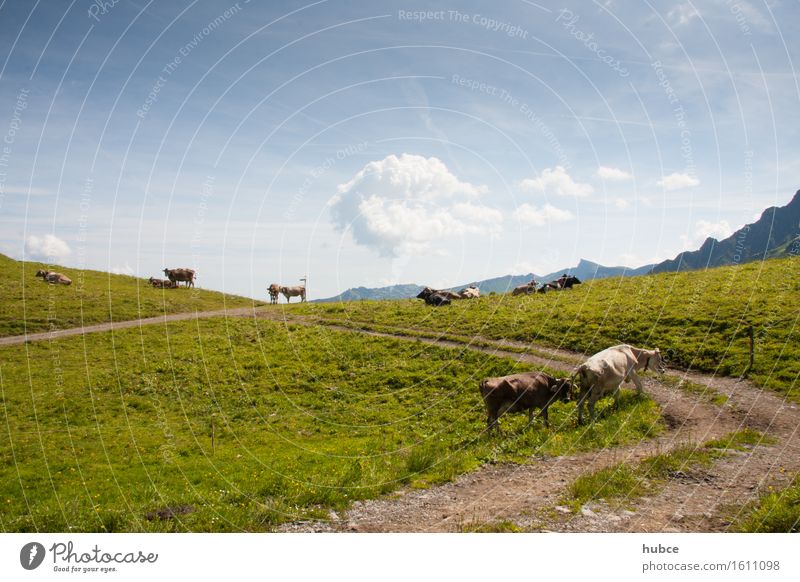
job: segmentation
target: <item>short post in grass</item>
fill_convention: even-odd
[[[211,416],[211,438],[212,454],[216,453],[215,452],[215,419],[216,413],[212,413]]]

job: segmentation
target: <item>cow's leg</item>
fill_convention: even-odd
[[[636,386],[637,394],[641,396],[643,392],[643,385],[641,380],[636,373],[632,371],[630,374],[630,378]]]
[[[583,410],[584,404],[587,398],[590,394],[593,388],[594,387],[590,387],[589,390],[584,391],[580,396],[577,404],[578,412],[578,424],[583,424]]]
[[[545,427],[549,428],[549,424],[548,413],[549,406],[545,405],[542,409],[541,411],[541,415],[544,421],[544,423]]]
[[[619,402],[621,387],[621,385],[615,389],[613,396],[614,396],[614,406],[615,410],[619,410]]]
[[[499,431],[498,420],[498,414],[489,410],[487,420],[487,432],[490,436],[493,431]]]

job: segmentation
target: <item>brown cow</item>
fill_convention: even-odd
[[[533,420],[534,409],[540,409],[545,425],[549,427],[548,414],[548,407],[557,400],[568,403],[573,385],[568,378],[557,379],[543,372],[527,372],[502,377],[490,378],[485,379],[480,385],[480,391],[487,409],[487,424],[489,433],[498,426],[498,417],[507,412],[517,412],[528,411],[529,425]]]
[[[288,287],[284,286],[280,286],[279,290],[285,297],[288,303],[290,303],[290,298],[293,297],[299,296],[301,302],[306,302],[306,290],[304,286],[292,286]]]
[[[512,291],[512,296],[515,296],[523,294],[528,295],[536,292],[538,284],[534,278],[530,282],[516,287]]]
[[[64,275],[53,271],[38,270],[35,276],[40,277],[46,282],[52,284],[56,284],[71,285],[72,281],[71,279]]]
[[[194,270],[186,268],[169,269],[165,268],[163,271],[170,281],[174,283],[185,282],[187,287],[194,287],[194,281],[197,273]]]
[[[270,304],[277,304],[278,302],[280,291],[280,285],[276,283],[271,283],[268,288],[268,292],[270,297]]]

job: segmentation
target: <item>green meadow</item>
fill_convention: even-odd
[[[112,321],[123,321],[167,314],[252,306],[263,304],[252,299],[201,289],[153,289],[145,279],[96,271],[75,269],[38,263],[17,261],[0,254],[0,337],[76,327]],[[70,277],[73,282],[71,286],[49,285],[34,276],[38,269],[54,270]],[[163,273],[156,273],[152,276],[163,278]]]
[[[700,271],[587,281],[571,290],[526,296],[497,295],[455,302],[451,306],[433,308],[418,300],[382,301],[300,305],[289,308],[289,313],[312,315],[324,321],[385,330],[404,329],[410,332],[529,342],[592,353],[616,344],[625,343],[648,348],[659,347],[673,366],[730,376],[740,376],[749,367],[750,347],[747,329],[752,325],[754,333],[754,364],[748,375],[756,383],[788,395],[796,401],[800,401],[796,385],[800,367],[800,260],[794,257]]]
[[[270,321],[232,318],[177,322],[155,326],[5,347],[0,353],[0,528],[7,531],[268,531],[288,519],[323,518],[356,500],[376,497],[404,486],[425,486],[449,480],[484,463],[504,461],[528,462],[531,455],[559,455],[638,442],[664,430],[656,404],[626,391],[619,411],[611,413],[611,399],[603,400],[596,425],[575,427],[574,403],[553,405],[549,430],[538,419],[526,429],[526,415],[510,415],[502,419],[503,437],[485,437],[485,414],[477,384],[484,377],[529,369],[510,360],[472,351],[434,347],[415,341],[376,338],[322,327],[277,324]]]

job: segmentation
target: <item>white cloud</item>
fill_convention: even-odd
[[[626,199],[619,197],[618,197],[614,199],[614,204],[616,208],[621,209],[625,209],[629,207],[630,203]]]
[[[661,187],[666,191],[670,191],[688,188],[696,186],[700,184],[699,179],[686,173],[678,173],[676,172],[662,178],[661,180],[657,181],[657,185]]]
[[[126,260],[124,266],[114,265],[111,269],[111,273],[119,275],[127,275],[132,276],[136,274],[134,270]]]
[[[574,218],[571,212],[557,208],[549,204],[545,204],[543,207],[539,208],[523,202],[514,212],[512,216],[521,222],[537,226],[542,226],[549,223],[555,223],[568,221]]]
[[[667,13],[667,17],[673,24],[684,25],[688,24],[695,18],[700,16],[698,10],[689,3],[683,3],[675,6]]]
[[[597,176],[603,180],[614,181],[624,181],[632,179],[632,175],[618,168],[602,166],[599,166],[597,172]]]
[[[55,262],[62,260],[72,253],[68,244],[63,240],[52,234],[47,234],[42,237],[32,235],[27,237],[25,244],[25,254],[30,258]]]
[[[709,237],[713,237],[718,240],[722,240],[730,236],[734,232],[730,225],[726,220],[721,220],[716,223],[704,220],[698,220],[695,226],[695,239],[702,241]]]
[[[452,236],[468,234],[498,234],[503,217],[501,212],[476,201],[480,196],[488,191],[485,186],[478,186],[458,180],[439,159],[409,154],[397,156],[391,155],[379,161],[370,162],[349,181],[338,186],[337,193],[329,202],[334,224],[340,231],[350,230],[357,244],[372,248],[384,256],[399,256],[429,251],[433,242]]]
[[[733,234],[734,230],[726,220],[721,220],[717,222],[713,222],[701,219],[697,221],[691,235],[681,235],[680,239],[682,244],[683,250],[697,250],[708,237],[712,237],[719,241],[727,238]]]
[[[531,179],[525,179],[520,182],[520,187],[524,189],[530,189],[548,194],[554,194],[560,196],[570,196],[581,197],[590,195],[594,190],[591,184],[575,182],[567,173],[564,167],[560,166],[553,168],[548,168],[544,170],[539,177]]]

